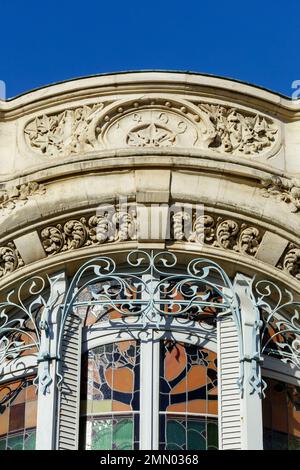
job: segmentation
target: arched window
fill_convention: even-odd
[[[218,448],[217,418],[218,412],[217,372],[217,353],[194,342],[190,343],[175,340],[174,335],[167,334],[165,339],[150,339],[151,344],[146,340],[133,340],[117,341],[92,348],[83,356],[81,414],[81,447],[85,449],[115,449],[119,450],[138,449],[147,436],[140,435],[146,427],[147,434],[153,435],[153,448],[173,450],[201,450]],[[154,412],[149,424],[151,428],[145,426],[144,421],[148,422],[148,411]],[[150,350],[156,356],[156,362],[149,354]],[[152,402],[145,403],[152,394]],[[141,385],[141,376],[145,377]]]

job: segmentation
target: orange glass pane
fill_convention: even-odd
[[[118,402],[120,401],[113,400],[112,403],[112,411],[132,411],[132,407],[129,405],[124,403]]]
[[[2,400],[9,394],[13,391],[15,390],[21,385],[21,381],[17,380],[15,381],[6,383],[0,386],[0,400]]]
[[[206,413],[207,411],[207,401],[205,400],[192,400],[194,401],[189,401],[187,404],[187,412],[194,413]]]
[[[207,370],[205,366],[199,365],[193,365],[189,371],[187,375],[187,385],[188,391],[190,391],[195,390],[204,386],[206,386],[207,378]]]
[[[33,384],[26,387],[26,401],[32,401],[37,400],[37,389],[35,385]]]
[[[186,403],[180,403],[178,404],[174,404],[167,407],[166,411],[171,412],[186,412]]]
[[[186,375],[171,391],[171,395],[182,393],[186,393],[187,389],[187,380]]]
[[[14,400],[13,404],[24,403],[26,400],[26,388],[22,388],[19,392]]]
[[[207,413],[209,414],[218,415],[218,401],[216,400],[209,400],[207,403]]]
[[[174,344],[169,347],[171,348],[166,351],[165,364],[165,377],[168,382],[174,379],[185,369],[186,365],[186,354],[184,346],[178,343]]]
[[[36,426],[37,410],[37,401],[31,401],[27,403],[26,402],[25,411],[25,428],[31,428]]]
[[[7,434],[9,426],[9,408],[8,406],[2,414],[0,414],[0,435],[4,435]]]
[[[113,386],[114,390],[119,391],[126,393],[132,392],[133,390],[133,386],[134,376],[132,371],[127,368],[117,368],[119,369],[114,369],[113,374]]]

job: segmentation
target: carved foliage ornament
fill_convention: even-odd
[[[300,280],[300,247],[292,243],[290,243],[287,247],[277,266],[277,268],[278,268],[284,271],[288,274],[294,277],[299,280]]]
[[[179,211],[173,215],[172,220],[173,234],[173,238],[184,240],[191,242],[203,243],[224,249],[228,249],[245,254],[253,256],[255,255],[262,239],[262,233],[258,228],[230,219],[225,219],[207,214],[199,216],[192,221],[192,231],[188,234],[184,234],[183,225],[187,222],[186,218],[190,215]]]
[[[48,226],[41,230],[40,235],[41,241],[47,255],[52,255],[57,253],[97,244],[129,240],[136,240],[138,231],[138,222],[136,208],[132,205],[129,210],[117,208],[115,212],[105,212],[101,215],[94,215],[88,218],[71,219],[62,224]],[[184,240],[190,242],[203,243],[253,256],[255,255],[261,241],[262,235],[258,228],[229,219],[225,219],[206,214],[195,218],[193,213],[189,233],[184,232],[184,223],[189,223],[189,213],[179,211],[171,215],[171,240]]]
[[[265,117],[258,114],[247,113],[243,111],[219,105],[207,104],[198,104],[199,107],[203,113],[206,113],[213,127],[212,138],[209,147],[220,151],[237,155],[255,155],[259,154],[265,149],[272,146],[278,133],[278,129],[273,122]]]
[[[22,259],[13,242],[11,241],[5,245],[0,247],[0,278],[14,271],[18,268],[24,265],[24,263]]]
[[[199,148],[213,152],[224,153],[239,156],[247,155],[252,156],[257,156],[266,151],[271,155],[279,135],[279,130],[275,122],[265,116],[238,109],[216,104],[200,103],[192,103],[182,100],[167,100],[149,95],[149,98],[143,98],[136,101],[131,100],[123,101],[104,107],[104,103],[87,105],[57,113],[46,114],[35,118],[26,125],[24,131],[28,146],[41,155],[52,157],[63,157],[91,151],[113,148],[163,148],[167,147],[190,148]]]
[[[94,135],[95,123],[99,114],[104,106],[102,102],[101,104],[87,105],[73,109],[69,109],[59,113],[47,114],[37,117],[26,125],[24,132],[28,143],[31,148],[41,154],[50,157],[54,157],[65,156],[82,152],[87,152],[94,149]]]
[[[88,218],[73,219],[69,220],[64,223],[46,227],[41,231],[40,236],[43,246],[47,255],[52,255],[57,253],[97,244],[101,244],[105,242],[122,241],[136,238],[136,212],[132,207],[129,211],[119,210],[114,213],[105,212],[101,215],[94,215]]]
[[[0,216],[5,216],[13,210],[18,207],[24,205],[28,202],[29,198],[36,195],[41,195],[45,193],[46,189],[43,185],[36,182],[32,182],[18,186],[5,190],[0,191]]]
[[[276,176],[266,178],[261,181],[262,186],[261,193],[264,197],[273,197],[280,201],[287,203],[289,208],[291,212],[298,212],[300,208],[300,181],[296,179],[283,178]]]

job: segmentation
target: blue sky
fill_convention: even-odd
[[[42,1],[0,0],[0,35],[1,39],[0,80],[5,81],[7,98],[40,86],[81,76],[120,71],[146,69],[182,70],[226,76],[258,85],[289,96],[292,92],[291,84],[295,80],[300,80],[300,60],[298,51],[300,44],[300,25],[299,2],[292,0],[285,2],[265,0],[238,1],[168,0],[128,0]]]

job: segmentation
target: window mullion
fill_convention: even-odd
[[[159,402],[159,341],[155,341],[155,334],[152,328],[148,328],[140,334],[141,346],[141,369],[140,420],[140,449],[145,450],[158,449],[158,430],[159,410],[158,406]],[[143,280],[148,286],[147,292],[143,293],[145,300],[149,300],[150,305],[151,296],[154,295],[155,287],[158,281],[150,274],[143,275]],[[149,312],[150,316],[153,313]]]

